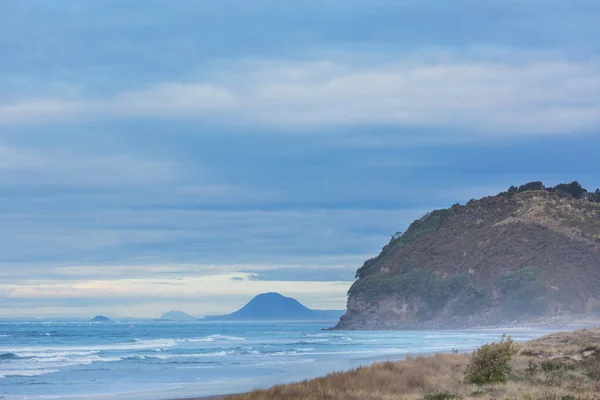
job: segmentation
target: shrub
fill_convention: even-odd
[[[511,371],[510,363],[517,350],[513,341],[510,337],[503,336],[500,342],[487,344],[480,347],[473,352],[471,356],[471,360],[465,372],[466,381],[470,383],[479,385],[505,383],[507,382]]]
[[[530,182],[520,186],[518,189],[518,192],[532,191],[539,190],[544,190],[545,187],[541,181],[537,181],[533,182]]]
[[[451,209],[439,209],[426,214],[421,218],[413,222],[408,228],[401,238],[403,244],[409,244],[414,242],[420,237],[424,235],[432,234],[438,231],[445,221],[451,214]]]
[[[539,368],[537,364],[534,361],[530,360],[529,359],[528,366],[525,370],[525,371],[530,377],[534,375],[538,372]]]
[[[393,235],[391,236],[391,240],[395,240],[403,236],[403,232],[398,231]]]
[[[457,397],[458,396],[448,393],[439,393],[435,394],[426,395],[423,400],[442,400],[453,399]]]
[[[486,391],[480,390],[475,390],[477,391],[472,391],[470,394],[470,396],[475,397],[479,397],[484,396],[488,393]]]
[[[565,361],[554,359],[550,359],[542,361],[541,366],[542,371],[546,372],[546,373],[555,371],[566,370],[574,370],[574,365],[563,362]]]
[[[585,359],[583,363],[584,370],[584,374],[593,380],[600,381],[600,353],[597,349],[594,355]]]
[[[575,198],[582,198],[587,194],[587,190],[582,187],[577,181],[574,181],[569,184],[564,183],[556,185],[553,189],[557,191],[569,194]]]

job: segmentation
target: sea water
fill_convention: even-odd
[[[329,324],[299,323],[170,322],[134,320],[97,323],[78,321],[11,321],[0,321],[0,399],[40,399],[61,398],[98,400],[111,399],[168,399],[240,392],[323,375],[330,372],[344,370],[386,359],[395,360],[410,354],[426,354],[450,350],[468,351],[487,342],[498,340],[503,333],[509,333],[516,340],[526,340],[540,336],[550,331],[521,329],[499,330],[369,332],[325,331]]]

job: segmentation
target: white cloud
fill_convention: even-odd
[[[277,291],[289,296],[296,297],[312,308],[334,308],[341,309],[345,307],[346,293],[351,283],[347,282],[259,281],[247,280],[249,274],[240,272],[203,276],[183,275],[174,280],[139,277],[128,279],[32,281],[15,284],[0,284],[3,299],[2,303],[11,307],[4,309],[0,308],[0,313],[5,316],[36,316],[40,309],[52,304],[51,316],[87,316],[91,311],[83,306],[90,303],[100,312],[116,316],[157,317],[163,312],[176,306],[194,312],[197,316],[232,312],[254,296],[263,292]],[[98,305],[98,299],[103,299],[103,305]],[[23,306],[23,302],[29,302],[30,306]],[[235,277],[243,280],[231,280]]]
[[[100,108],[104,106],[124,115],[138,114],[145,115],[154,111],[164,115],[193,113],[201,111],[212,113],[237,107],[235,94],[227,88],[219,87],[208,84],[170,82],[153,86],[149,88],[136,91],[124,92],[115,97],[113,101],[105,104],[101,103],[96,106]]]
[[[318,127],[380,124],[398,126],[457,127],[482,133],[570,133],[600,126],[600,63],[596,60],[573,61],[522,54],[503,55],[497,58],[478,59],[471,56],[458,57],[440,53],[437,57],[410,55],[395,61],[383,61],[365,66],[357,66],[352,63],[326,61],[242,63],[222,72],[210,82],[160,82],[146,88],[124,91],[104,99],[35,99],[0,106],[0,122],[11,123],[37,122],[43,123],[57,120],[124,117],[149,118],[196,118],[231,123],[265,126],[314,128]]]
[[[135,185],[170,181],[176,178],[178,170],[176,163],[142,158],[135,154],[119,153],[95,155],[81,154],[74,150],[60,149],[39,149],[23,147],[8,146],[0,144],[0,183],[17,182],[22,182],[34,177],[46,184],[75,184],[79,186],[118,185]]]
[[[346,255],[356,257],[355,266],[380,249],[391,234],[425,213],[428,209],[368,209],[364,210],[342,209],[275,210],[271,211],[251,210],[246,211],[129,209],[125,208],[108,210],[89,207],[74,209],[56,210],[52,213],[40,212],[0,213],[0,238],[0,250],[6,259],[32,262],[56,259],[67,262],[95,261],[116,260],[127,263],[194,262],[205,264],[238,263],[297,264],[296,259],[308,255]],[[0,270],[0,275],[8,279],[20,275],[18,271]],[[41,267],[38,272],[45,275],[54,274],[54,270]],[[24,269],[28,274],[33,269]]]

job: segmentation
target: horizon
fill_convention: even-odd
[[[21,317],[17,316],[13,317],[6,317],[0,316],[0,320],[50,320],[54,319],[67,320],[81,320],[88,321],[96,317],[106,317],[112,320],[160,320],[165,315],[171,313],[182,313],[202,321],[206,317],[228,315],[242,309],[256,298],[262,295],[275,294],[298,301],[301,305],[307,307],[303,303],[292,297],[276,292],[265,292],[256,294],[239,306],[231,310],[225,314],[215,314],[199,315],[183,310],[171,310],[159,312],[156,316],[145,317],[141,317],[130,315],[118,315],[114,316],[106,313],[94,314],[93,313],[88,316],[54,316],[50,315],[42,316],[37,316]],[[345,311],[345,307],[338,309],[322,309],[306,307],[313,311]]]
[[[67,320],[79,320],[88,321],[96,317],[106,317],[112,320],[160,320],[165,315],[171,313],[182,313],[195,318],[198,320],[202,320],[206,317],[220,316],[222,314],[216,315],[211,314],[209,315],[199,315],[183,310],[167,310],[160,313],[153,317],[147,317],[129,316],[125,315],[121,316],[112,316],[109,314],[91,314],[88,316],[42,316],[20,317],[17,316],[13,317],[4,317],[0,316],[0,320],[50,320],[54,319]],[[237,311],[238,311],[256,297],[267,293],[259,293],[240,307],[232,310],[228,313],[222,315],[228,315]],[[345,307],[338,309],[318,309],[307,307],[313,311],[345,311]],[[285,297],[297,300],[292,297],[284,296]],[[258,323],[264,320],[257,320]],[[300,302],[301,305],[305,306],[304,304]],[[210,322],[210,320],[206,320],[206,322]]]
[[[184,310],[172,310],[161,312],[159,316],[153,317],[120,316],[111,316],[107,314],[101,314],[88,317],[54,317],[50,316],[40,317],[32,317],[28,318],[16,317],[12,318],[0,317],[0,319],[14,319],[18,320],[23,319],[23,320],[34,319],[63,319],[88,320],[97,317],[106,317],[112,320],[126,320],[130,319],[143,320],[158,320],[170,313],[182,313],[202,321],[206,317],[228,315],[240,310],[261,295],[276,294],[285,298],[291,299],[299,301],[296,299],[277,292],[267,292],[265,293],[258,293],[239,307],[234,309],[230,313],[219,315],[197,315],[187,312]],[[339,309],[317,309],[308,307],[311,311],[345,311],[345,308]],[[306,306],[300,302],[299,302],[302,306]],[[256,321],[262,321],[261,319]]]
[[[163,310],[179,310],[198,316],[225,314],[258,293],[279,291],[312,309],[344,310],[348,291],[362,262],[377,255],[391,236],[430,211],[505,191],[510,186],[538,180],[550,185],[577,180],[590,191],[600,187],[597,162],[600,139],[600,41],[600,9],[596,1],[507,2],[463,0],[457,3],[378,0],[349,4],[335,0],[283,4],[274,0],[257,0],[252,3],[180,1],[172,4],[151,0],[136,4],[101,0],[52,2],[35,0],[0,4],[0,181],[2,189],[0,219],[0,317],[90,318],[95,315],[150,318]]]

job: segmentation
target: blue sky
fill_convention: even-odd
[[[0,3],[0,298],[0,316],[86,316],[93,314],[153,317],[174,308],[198,315],[231,311],[259,292],[278,290],[316,308],[342,308],[356,268],[379,251],[392,235],[428,211],[501,191],[511,185],[539,179],[549,184],[577,180],[590,189],[599,188],[600,108],[600,5],[597,1],[509,0],[439,2],[418,0],[324,1],[190,1],[31,0]]]

